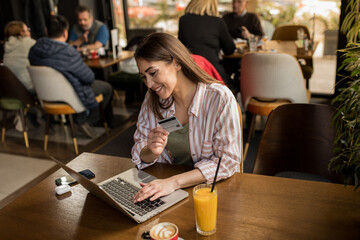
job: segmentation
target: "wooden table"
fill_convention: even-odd
[[[287,53],[299,59],[312,59],[313,55],[314,52],[317,46],[317,42],[316,41],[312,51],[298,51],[296,46],[295,41],[288,41],[272,40],[266,42],[266,51],[262,49],[259,49],[258,52],[272,52],[283,53]],[[239,47],[243,47],[244,51],[240,53],[241,52],[237,51],[232,54],[222,56],[225,58],[241,58],[244,54],[249,52],[247,46],[246,48],[246,44],[240,43],[241,44],[237,44],[237,49],[239,49]]]
[[[0,239],[18,239],[141,239],[141,234],[155,224],[159,222],[169,221],[175,223],[179,228],[180,236],[186,240],[193,239],[309,239],[360,239],[360,191],[354,192],[353,187],[348,187],[338,184],[324,183],[239,173],[228,179],[217,184],[219,197],[218,204],[217,232],[210,237],[203,237],[196,234],[192,194],[186,199],[160,214],[141,224],[137,224],[110,206],[88,192],[80,185],[72,186],[72,193],[68,193],[59,197],[55,195],[55,179],[65,174],[64,170],[59,170],[25,193],[7,206],[0,210]],[[68,164],[76,170],[91,169],[96,175],[93,181],[99,182],[133,166],[129,159],[87,153],[83,153]],[[158,177],[166,177],[188,170],[184,167],[164,164],[157,164],[145,170]],[[192,188],[184,189],[191,194]]]
[[[122,61],[132,58],[134,55],[134,51],[128,51],[122,50],[120,56],[115,59],[108,57],[91,60],[92,59],[87,59],[85,62],[85,64],[89,67],[95,69],[93,70],[99,69],[103,71],[104,79],[106,81],[107,81],[109,76],[112,71],[111,67],[117,64]]]

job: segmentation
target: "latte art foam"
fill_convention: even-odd
[[[168,239],[174,236],[176,233],[177,232],[176,227],[171,224],[167,223],[162,223],[157,225],[152,228],[150,234],[153,239],[159,240],[163,240]]]

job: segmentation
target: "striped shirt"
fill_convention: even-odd
[[[194,163],[194,167],[199,169],[205,178],[207,183],[212,183],[214,178],[218,160],[222,157],[221,166],[218,173],[217,180],[228,178],[240,170],[242,137],[241,135],[239,115],[236,101],[232,93],[227,87],[217,83],[210,84],[198,83],[196,92],[193,101],[188,110],[189,118],[189,139],[191,156]],[[134,135],[134,139],[135,143],[132,149],[132,160],[140,170],[157,162],[162,163],[173,163],[166,148],[162,153],[153,163],[146,163],[140,160],[140,152],[147,144],[147,137],[151,129],[159,126],[158,119],[149,107],[149,94],[147,94],[141,108],[137,124],[137,129]],[[175,115],[175,103],[168,110],[161,109],[162,115],[167,118]]]

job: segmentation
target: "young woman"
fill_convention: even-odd
[[[29,29],[26,24],[20,21],[10,21],[5,27],[5,37],[8,39],[5,43],[4,52],[5,50],[4,56],[3,63],[14,73],[29,92],[35,95],[35,90],[26,66],[30,64],[28,59],[29,49],[37,42],[31,38]]]
[[[132,160],[141,169],[157,162],[188,165],[193,166],[193,170],[165,179],[159,179],[146,184],[142,184],[142,188],[134,197],[135,202],[141,201],[148,198],[152,200],[171,193],[177,189],[195,185],[203,182],[212,183],[219,158],[222,158],[217,180],[228,178],[240,170],[241,154],[241,136],[239,115],[236,100],[228,88],[212,78],[195,63],[186,47],[176,37],[163,33],[153,33],[145,38],[140,44],[135,53],[135,57],[139,71],[149,89],[144,101],[138,118],[137,129],[134,135],[135,144],[132,149]],[[158,120],[175,116],[183,126],[183,129],[170,133],[159,126]]]

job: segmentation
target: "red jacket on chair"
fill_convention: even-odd
[[[192,53],[192,57],[194,61],[198,64],[198,66],[208,73],[209,75],[218,80],[223,84],[225,85],[225,84],[220,75],[212,64],[205,58],[199,55],[193,54]]]

